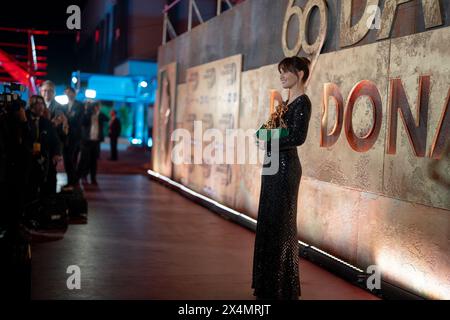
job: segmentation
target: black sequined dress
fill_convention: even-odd
[[[304,143],[307,136],[308,127],[311,114],[311,103],[307,95],[301,95],[289,104],[283,118],[289,130],[289,135],[279,139],[279,169],[275,175],[262,175],[262,177],[254,251],[252,287],[254,291],[253,295],[260,299],[287,300],[297,300],[301,293],[300,288],[298,268],[299,252],[297,234],[297,203],[299,187],[302,170],[296,147]],[[266,158],[271,155],[271,149],[266,148]],[[269,166],[270,162],[264,166]]]

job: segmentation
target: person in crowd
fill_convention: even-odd
[[[22,226],[25,207],[26,189],[28,184],[31,159],[30,140],[25,109],[26,103],[22,99],[9,96],[7,100],[4,95],[0,104],[0,202],[1,206],[0,213],[0,300],[7,301],[13,299],[29,299],[30,287],[30,275],[28,266],[30,262],[29,245],[27,234]]]
[[[63,106],[56,101],[55,98],[56,93],[55,89],[55,85],[52,81],[48,80],[46,80],[41,84],[40,89],[40,95],[44,98],[46,109],[48,110],[48,114],[44,109],[44,115],[48,115],[50,119],[51,120],[55,118],[58,114],[62,113],[63,109]]]
[[[4,198],[2,203],[3,209],[0,216],[0,224],[7,229],[15,229],[20,221],[23,212],[26,194],[25,190],[28,182],[31,158],[31,153],[29,149],[29,132],[27,126],[27,119],[25,111],[25,103],[17,102],[9,105],[2,116],[1,131],[2,147],[4,152],[1,171],[3,172],[1,179],[3,186]]]
[[[32,154],[32,162],[29,182],[28,195],[29,201],[45,198],[53,192],[47,187],[46,183],[49,167],[56,164],[60,159],[61,155],[61,146],[55,129],[51,121],[44,116],[45,104],[43,97],[36,95],[29,97],[29,107],[27,111],[27,119],[30,136],[30,147]]]
[[[109,127],[110,147],[110,151],[111,153],[110,160],[115,161],[119,160],[118,159],[118,155],[117,144],[121,131],[121,123],[119,119],[117,117],[116,112],[115,110],[111,110],[110,115],[111,117],[109,123]]]
[[[82,120],[82,131],[81,153],[78,171],[80,176],[83,178],[83,182],[88,182],[84,179],[90,174],[91,184],[97,185],[96,175],[97,171],[97,163],[99,155],[100,144],[104,139],[103,129],[105,123],[109,120],[107,116],[100,112],[101,102],[94,102],[91,104],[86,104]]]
[[[44,100],[46,107],[43,112],[43,116],[47,117],[53,124],[56,130],[60,143],[64,143],[66,140],[69,131],[69,127],[67,118],[65,115],[63,107],[55,100],[55,86],[53,82],[49,80],[43,82],[40,88],[40,93]],[[57,162],[51,161],[49,165],[46,185],[47,191],[51,194],[55,194],[56,192],[57,181],[56,177],[57,173],[57,163],[61,160],[60,156],[56,157]]]
[[[67,105],[63,106],[63,110],[65,115],[68,120],[69,131],[68,132],[67,137],[63,145],[63,151],[64,165],[67,175],[67,185],[63,188],[75,188],[78,184],[78,177],[76,171],[80,149],[81,139],[81,132],[83,112],[83,107],[82,103],[76,100],[76,93],[75,89],[71,87],[66,87],[65,93],[69,101]]]

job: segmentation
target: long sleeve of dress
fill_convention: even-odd
[[[299,104],[295,106],[290,106],[294,108],[292,117],[289,122],[289,127],[288,125],[289,132],[288,136],[282,137],[279,140],[279,145],[280,149],[299,146],[305,142],[307,135],[311,113],[311,105],[308,99],[300,99]]]

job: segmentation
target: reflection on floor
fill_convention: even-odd
[[[72,224],[62,240],[33,244],[33,282],[32,299],[236,299],[253,300],[251,280],[254,233],[215,214],[142,175],[132,174],[109,174],[101,173],[98,178],[99,187],[88,186],[84,189],[89,202],[88,224]],[[300,271],[303,299],[375,299],[377,298],[314,265],[301,259]],[[73,265],[79,266],[81,273],[81,289],[68,290],[66,282],[69,276],[66,269]],[[105,166],[115,166],[118,172],[121,164],[105,164],[106,160],[102,160],[100,172],[105,172]],[[129,170],[132,166],[122,162],[123,167]]]

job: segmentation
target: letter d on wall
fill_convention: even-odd
[[[355,44],[364,38],[364,36],[371,30],[367,26],[367,21],[369,21],[371,16],[371,12],[365,9],[363,15],[360,19],[356,24],[352,26],[352,6],[353,0],[348,0],[344,1],[341,1],[340,31],[340,46],[343,47],[349,46]],[[366,7],[378,7],[379,0],[367,0]]]

